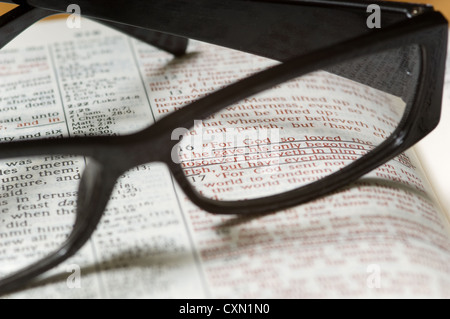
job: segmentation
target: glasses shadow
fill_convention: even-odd
[[[138,255],[128,250],[109,258],[107,258],[101,262],[83,267],[81,272],[83,276],[99,274],[107,274],[111,271],[138,268],[142,269],[163,266],[175,261],[177,265],[187,265],[193,262],[192,256],[195,252],[192,251],[181,254],[176,253],[168,255],[160,254],[154,258],[150,257],[155,253],[151,251],[146,252],[140,251]],[[427,201],[432,202],[432,200],[428,194],[419,190],[413,186],[397,181],[389,181],[379,178],[363,178],[358,181],[346,187],[327,196],[338,196],[342,193],[360,187],[381,187],[398,190],[404,192],[417,196]],[[233,230],[233,229],[265,217],[282,213],[283,212],[274,212],[265,214],[253,215],[237,216],[222,222],[214,227],[218,234],[226,234]],[[287,233],[295,234],[295,238],[300,244],[303,239],[307,239],[312,230],[312,226],[309,226],[305,223],[286,224],[283,230]],[[69,275],[68,273],[58,273],[47,277],[39,279],[25,289],[34,289],[41,288],[48,285],[59,284],[66,282]],[[237,250],[245,254],[246,249],[261,245],[265,243],[254,242],[247,240],[239,243]],[[229,252],[228,246],[214,248],[216,256],[223,256]],[[199,249],[198,255],[200,256],[208,250],[208,248]],[[344,238],[334,238],[341,240],[347,240],[348,236]],[[331,237],[341,236],[343,235],[335,234]],[[291,210],[284,211],[289,214]],[[323,217],[324,223],[326,218],[331,217]],[[311,249],[309,244],[306,248]],[[301,244],[297,249],[301,249]],[[264,229],[260,230],[263,234]]]
[[[161,74],[165,74],[169,72],[170,70],[175,68],[181,65],[186,64],[192,65],[192,62],[200,57],[201,53],[201,52],[194,51],[192,52],[188,52],[181,56],[173,58],[168,62],[160,68],[156,69],[156,73]]]
[[[60,293],[63,297],[73,298],[79,296],[83,297],[86,292],[81,291],[83,290],[90,291],[95,291],[98,281],[107,280],[110,273],[111,275],[111,281],[116,280],[118,275],[113,272],[118,271],[123,272],[128,270],[139,269],[142,276],[142,270],[148,269],[151,273],[163,267],[174,264],[181,267],[188,265],[192,262],[192,254],[186,253],[159,255],[153,258],[151,256],[155,254],[149,250],[147,255],[145,251],[139,251],[139,256],[131,257],[134,254],[126,250],[122,254],[118,254],[110,258],[106,258],[99,263],[89,264],[85,266],[81,266],[80,273],[81,288],[86,288],[78,292],[77,289],[69,288],[69,285],[73,283],[72,277],[73,273],[64,271],[64,266],[76,261],[72,259],[63,264],[58,272],[50,275],[44,275],[27,286],[10,293],[11,297],[16,293],[20,294],[21,292],[30,293],[32,297],[35,289],[38,295],[47,293],[43,289],[49,288],[48,294],[53,297],[56,293]],[[109,291],[110,297],[114,297],[121,294],[121,291]],[[109,288],[112,284],[105,284]],[[152,280],[151,284],[156,284]]]
[[[364,177],[359,180],[341,189],[324,196],[320,197],[312,202],[303,204],[304,205],[312,204],[326,197],[335,196],[339,196],[340,193],[346,192],[361,186],[376,187],[383,187],[391,189],[399,190],[404,192],[408,192],[425,200],[429,201],[433,201],[428,194],[419,190],[412,185],[408,185],[400,181],[392,181],[380,178],[369,177],[365,178]],[[239,215],[225,221],[216,227],[220,230],[225,230],[229,228],[238,226],[272,215],[279,214],[280,210],[268,213],[252,215]]]

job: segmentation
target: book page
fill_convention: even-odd
[[[119,179],[103,218],[90,242],[71,259],[44,275],[33,286],[4,297],[9,298],[357,298],[388,297],[450,298],[450,229],[442,211],[437,208],[432,190],[414,153],[409,151],[363,177],[358,181],[330,195],[297,207],[262,216],[248,217],[211,215],[191,203],[162,163],[151,163],[134,168]],[[103,135],[122,135],[141,130],[191,101],[275,63],[239,52],[196,42],[191,43],[187,56],[177,59],[152,47],[84,19],[80,29],[68,29],[63,21],[40,23],[0,52],[0,95],[1,137],[3,143],[24,139]],[[73,204],[77,194],[74,188],[83,172],[86,158],[47,157],[4,160],[1,167],[2,191],[0,211],[0,259],[11,268],[41,257],[41,249],[55,246],[68,230],[64,227],[74,215]],[[12,270],[2,266],[0,277]]]
[[[416,149],[432,184],[435,191],[443,208],[447,213],[448,219],[450,220],[450,190],[448,180],[448,176],[450,176],[450,167],[446,164],[448,159],[450,158],[450,149],[446,147],[447,139],[450,134],[450,75],[449,70],[450,60],[447,58],[446,76],[443,99],[441,120],[437,128],[426,137],[421,142],[417,144]]]

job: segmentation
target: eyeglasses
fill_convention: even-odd
[[[96,136],[99,129],[94,129],[93,136],[17,141],[1,145],[3,198],[14,198],[12,209],[0,207],[2,222],[0,237],[5,243],[13,231],[21,242],[2,245],[4,260],[0,270],[0,293],[4,294],[22,288],[34,279],[74,255],[89,239],[99,223],[118,179],[128,170],[152,162],[164,162],[188,198],[205,211],[218,214],[262,214],[298,205],[330,193],[352,182],[393,158],[402,161],[401,153],[413,145],[435,128],[439,120],[442,97],[448,26],[442,15],[427,6],[395,3],[375,2],[381,10],[382,28],[373,30],[366,24],[368,3],[361,1],[226,1],[204,0],[101,1],[78,1],[83,15],[178,56],[185,54],[188,38],[249,53],[282,62],[231,84],[228,77],[224,88],[207,94],[170,114],[165,114],[154,124],[138,132],[121,136]],[[0,46],[4,46],[32,24],[55,13],[65,12],[71,1],[30,0],[0,18]],[[42,191],[51,187],[60,189],[57,193]],[[67,214],[68,208],[75,206],[77,214]],[[21,214],[28,217],[25,225],[20,219]],[[30,249],[39,252],[28,258]],[[47,241],[45,234],[53,234]]]

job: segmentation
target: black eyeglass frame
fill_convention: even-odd
[[[162,162],[167,165],[176,181],[190,200],[199,207],[211,213],[240,215],[269,213],[304,203],[335,191],[390,160],[415,144],[437,126],[440,116],[445,69],[448,27],[446,19],[430,7],[374,2],[389,12],[401,12],[404,18],[380,30],[364,31],[362,35],[328,46],[324,46],[298,56],[287,55],[269,56],[284,62],[274,67],[251,76],[192,103],[168,115],[149,127],[137,133],[125,136],[111,137],[107,136],[24,141],[0,145],[0,158],[25,157],[56,154],[78,155],[90,158],[80,183],[76,221],[72,234],[60,249],[45,259],[7,278],[0,280],[0,295],[22,288],[32,280],[75,254],[89,239],[100,221],[116,182],[121,175],[134,167],[151,162]],[[321,180],[289,192],[260,199],[244,201],[215,201],[203,197],[192,188],[181,167],[172,160],[172,149],[179,141],[171,140],[172,130],[180,127],[191,128],[195,120],[204,119],[229,105],[286,81],[346,60],[412,44],[420,45],[422,55],[422,69],[414,102],[407,109],[399,126],[387,140],[370,152],[348,166]],[[43,17],[53,14],[50,10],[64,10],[65,1],[33,0],[15,9],[26,11],[18,17],[22,24],[16,24],[17,30],[24,29]],[[242,1],[230,0],[224,5],[228,11],[242,3],[260,4],[277,6],[288,5],[327,7],[337,5],[341,8],[359,11],[362,16],[368,3],[359,1],[340,3],[333,1]],[[141,32],[146,25],[131,26],[122,24],[127,22],[103,11],[101,4],[105,1],[90,1],[91,7],[86,4],[87,16],[93,18],[130,34]],[[152,36],[161,32],[169,37],[175,45],[166,50],[179,56],[185,50],[186,29],[175,32],[160,26]],[[172,4],[191,3],[198,5],[205,4],[212,0],[178,1],[164,1]],[[238,25],[230,29],[234,32],[230,37],[240,38],[242,31]],[[236,44],[228,46],[232,48],[252,52],[252,48],[246,48]],[[212,28],[210,42],[216,44]],[[10,24],[14,25],[15,17],[9,17]],[[187,16],[196,15],[193,9]],[[0,22],[0,36],[4,33]],[[156,40],[153,45],[162,46]],[[202,39],[209,38],[203,34]]]

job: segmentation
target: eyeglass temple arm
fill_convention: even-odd
[[[0,47],[1,49],[31,25],[45,18],[60,13],[52,11],[36,8],[25,5],[20,5],[0,17]],[[148,30],[137,27],[129,26],[107,21],[98,21],[98,22],[122,32],[172,54],[175,56],[180,56],[185,54],[187,47],[189,41],[185,38]],[[3,1],[2,2],[12,3],[13,2]]]
[[[373,31],[367,24],[369,3],[365,1],[305,0],[226,0],[113,0],[76,0],[84,16],[131,25],[198,40],[255,54],[281,61],[363,35]],[[381,10],[382,28],[406,19],[410,15],[432,9],[432,7],[372,1],[371,3],[379,3]],[[29,5],[63,12],[73,0],[27,0]]]
[[[140,40],[157,48],[178,57],[185,54],[188,46],[188,40],[189,39],[173,35],[163,33],[141,28],[107,21],[98,20],[92,19],[98,22]]]

